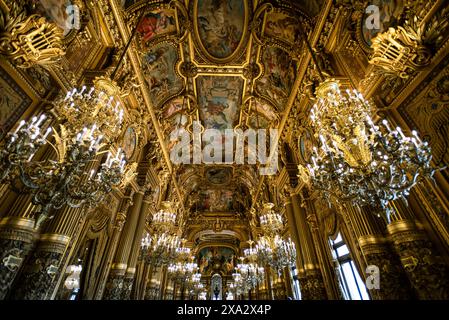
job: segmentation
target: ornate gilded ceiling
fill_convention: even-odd
[[[388,77],[368,62],[372,51],[370,46],[374,33],[364,27],[366,2],[353,1],[209,0],[173,0],[133,1],[99,0],[95,2],[73,0],[80,13],[80,29],[64,30],[63,39],[65,54],[57,64],[21,66],[16,77],[25,83],[14,98],[21,107],[37,106],[41,99],[50,101],[61,88],[68,90],[75,84],[90,83],[96,76],[110,76],[122,88],[128,125],[119,139],[128,161],[138,163],[138,176],[134,187],[152,191],[156,211],[161,200],[169,199],[177,204],[180,225],[190,240],[223,236],[244,240],[248,237],[250,226],[254,233],[256,208],[263,201],[282,203],[282,197],[292,188],[300,188],[294,163],[307,161],[313,137],[307,130],[307,113],[314,100],[313,91],[319,81],[317,69],[304,45],[303,36],[305,32],[316,53],[317,63],[325,74],[338,78],[343,86],[357,88],[367,97],[373,97],[382,112],[392,112],[396,118],[405,117],[418,129],[436,141],[433,145],[438,159],[447,158],[446,146],[440,138],[446,134],[444,121],[445,109],[436,102],[435,107],[419,108],[421,99],[445,99],[445,73],[433,87],[418,91],[422,93],[416,101],[406,102],[415,97],[407,86],[416,87],[432,70],[424,71],[415,82],[413,73],[408,79]],[[280,171],[273,177],[259,175],[260,163],[237,165],[232,161],[237,148],[223,150],[222,163],[174,164],[169,156],[180,140],[170,134],[184,128],[191,133],[194,121],[200,121],[201,129],[234,130],[277,128],[281,134],[279,148]],[[382,14],[390,18],[382,22],[381,29],[386,30],[400,19],[405,5],[400,1],[380,1]],[[55,23],[65,15],[64,11],[47,12],[46,8],[37,6],[30,11],[37,10]],[[418,10],[436,12],[437,19],[445,21],[445,11],[436,11],[437,6],[427,4]],[[5,115],[12,121],[1,125],[6,132],[17,119],[18,113],[10,109]],[[445,50],[441,49],[435,53],[435,66],[442,64]],[[220,228],[212,227],[218,218],[226,223]],[[13,74],[12,66],[3,66],[8,74]],[[59,8],[65,8],[66,2],[61,0]],[[38,1],[48,5],[52,1]],[[222,142],[230,142],[225,135]]]
[[[261,1],[255,3],[248,1],[191,0],[166,2],[126,1],[123,5],[125,10],[123,16],[131,34],[137,24],[135,48],[153,107],[164,138],[164,146],[169,154],[178,140],[170,138],[170,133],[182,127],[191,131],[193,121],[200,121],[203,129],[216,129],[222,132],[226,129],[267,128],[278,128],[295,80],[302,51],[300,24],[305,29],[310,29],[311,17],[319,11],[321,1],[304,1],[298,4],[282,1]],[[252,206],[252,196],[257,188],[259,177],[256,165],[221,165],[185,164],[175,168],[175,176],[183,196],[184,208],[192,215],[205,212],[213,222],[217,213],[226,213],[231,217],[237,218],[237,214],[247,212]],[[223,154],[223,160],[233,156],[233,150]],[[194,218],[187,221],[194,225]]]

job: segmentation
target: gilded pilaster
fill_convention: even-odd
[[[298,272],[298,276],[300,283],[302,296],[304,300],[313,300],[317,299],[324,300],[328,299],[323,278],[314,245],[311,233],[307,220],[307,215],[306,208],[299,206],[302,202],[300,196],[297,194],[293,194],[291,198],[299,239],[301,249],[300,252],[304,266],[304,276],[301,276]]]
[[[384,235],[385,224],[383,220],[377,217],[366,208],[360,209],[352,207],[348,207],[345,216],[350,221],[347,225],[351,225],[354,230],[363,258],[367,266],[373,265],[379,268],[380,284],[380,288],[368,288],[372,298],[376,300],[395,299],[409,299],[415,297],[398,257],[391,247]],[[366,279],[365,270],[361,270],[361,278]]]
[[[129,270],[133,271],[128,274],[128,271],[124,278],[131,279],[131,290],[126,293],[125,299],[137,299],[137,289],[132,289],[141,283],[136,280],[142,280],[142,278],[135,277],[137,262],[138,257],[140,252],[141,240],[143,236],[143,232],[145,228],[146,220],[151,199],[151,195],[147,194],[144,198],[142,202],[138,219],[136,227],[134,231],[134,236],[129,258],[128,261],[128,270]],[[131,293],[134,291],[135,294],[131,297]]]
[[[115,256],[106,285],[103,299],[110,300],[115,300],[129,297],[132,285],[132,279],[129,278],[130,275],[134,276],[135,270],[128,269],[128,259],[131,252],[132,244],[133,246],[134,234],[139,216],[143,198],[143,192],[138,191],[134,194],[132,206],[129,208],[125,224],[123,229]],[[125,279],[125,275],[129,275],[127,279]]]

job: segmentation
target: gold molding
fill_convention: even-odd
[[[113,263],[111,266],[111,270],[126,270],[127,268],[127,264],[125,263]]]
[[[367,235],[365,236],[359,237],[358,241],[360,247],[363,247],[371,245],[383,245],[387,243],[388,241],[386,238],[380,235]]]
[[[32,231],[36,231],[35,227],[34,229],[35,224],[35,220],[34,219],[30,219],[10,216],[11,217],[5,217],[1,219],[0,220],[0,227],[4,227],[7,226],[12,227],[16,227],[20,229],[23,229]]]
[[[68,244],[71,238],[71,237],[66,235],[60,234],[48,233],[46,234],[42,234],[40,237],[40,241],[44,242],[50,242],[59,243],[64,245]]]

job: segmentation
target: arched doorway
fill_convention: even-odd
[[[211,299],[214,300],[222,300],[222,277],[221,275],[216,273],[211,278],[211,284],[210,288],[211,292]]]

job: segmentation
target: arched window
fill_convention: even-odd
[[[366,288],[366,286],[359,274],[355,265],[350,255],[349,249],[343,240],[339,232],[335,240],[330,240],[334,260],[337,264],[337,272],[345,300],[369,300],[370,298]]]

